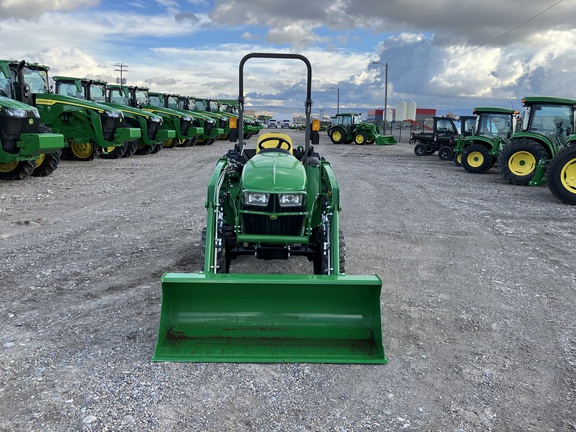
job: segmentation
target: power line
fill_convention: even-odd
[[[555,3],[542,11],[507,31],[494,38],[483,44],[475,47],[456,56],[433,63],[425,65],[417,66],[404,66],[392,65],[396,68],[415,69],[425,68],[445,63],[452,60],[459,58],[477,50],[484,47],[489,45],[495,41],[511,33],[522,26],[542,15],[548,11],[564,1],[565,0],[560,0]]]

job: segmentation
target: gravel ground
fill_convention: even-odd
[[[0,265],[3,298],[0,307],[0,431],[504,431],[576,431],[575,232],[575,208],[558,203],[546,187],[532,188],[506,185],[494,168],[484,175],[473,175],[435,156],[415,157],[412,145],[378,146],[331,145],[324,133],[318,149],[331,161],[342,190],[342,228],[346,237],[348,274],[378,274],[383,280],[381,303],[384,343],[389,361],[387,365],[160,363],[150,362],[155,346],[161,300],[160,276],[166,271],[196,271],[200,269],[200,237],[204,221],[205,188],[217,158],[231,146],[222,140],[208,147],[166,149],[155,155],[79,163],[64,161],[51,177],[0,183]],[[246,259],[232,266],[232,271],[247,272],[287,265]],[[297,264],[303,273],[311,272],[311,264]]]

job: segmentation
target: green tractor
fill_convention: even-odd
[[[197,273],[166,273],[162,278],[162,307],[154,361],[245,362],[386,363],[381,332],[380,292],[382,281],[376,276],[344,275],[344,242],[339,230],[340,190],[331,166],[311,145],[319,142],[319,120],[311,124],[311,66],[307,58],[298,54],[251,53],[241,60],[239,72],[239,119],[233,122],[229,140],[237,143],[217,163],[208,185],[206,205],[207,211],[203,270]],[[268,133],[260,135],[255,149],[245,147],[243,124],[244,100],[243,83],[244,63],[251,58],[295,59],[303,61],[307,68],[305,141],[295,146],[288,134]],[[231,261],[242,255],[268,260],[300,255],[311,261],[314,274],[231,274]]]
[[[556,97],[532,96],[522,100],[525,109],[520,130],[512,134],[509,142],[501,150],[498,164],[501,176],[510,184],[536,186],[546,182],[546,170],[551,161],[558,153],[562,149],[567,146],[569,137],[574,131],[576,100]]]
[[[199,140],[199,143],[209,145],[213,144],[218,139],[220,139],[228,134],[230,130],[229,119],[225,116],[220,115],[197,109],[195,99],[191,97],[176,95],[169,95],[167,99],[167,103],[172,105],[176,104],[178,110],[190,112],[205,125],[205,132]]]
[[[162,129],[170,137],[163,141],[163,148],[172,148],[178,145],[186,146],[196,142],[203,132],[203,128],[198,125],[196,119],[189,114],[169,109],[164,107],[164,99],[161,93],[156,93],[152,94],[147,87],[137,86],[133,86],[109,85],[108,99],[122,103],[126,103],[126,97],[129,106],[140,109],[146,112],[150,112],[163,118]],[[175,133],[173,137],[171,131]]]
[[[123,103],[125,99],[108,101],[108,83],[101,80],[58,76],[54,76],[56,94],[65,95],[76,93],[79,98],[108,106],[120,110],[123,114],[125,123],[131,127],[140,129],[141,134],[140,138],[117,147],[107,153],[99,155],[106,159],[114,159],[122,157],[128,157],[134,154],[144,155],[158,152],[162,147],[162,143],[171,136],[175,138],[175,132],[161,131],[162,117],[136,108],[132,108]]]
[[[226,100],[223,99],[219,100],[211,100],[209,105],[219,112],[221,112],[238,117],[238,102],[233,100]],[[255,117],[246,115],[244,115],[244,139],[250,139],[253,135],[257,135],[263,127],[261,123],[257,121]]]
[[[31,106],[6,97],[10,92],[9,82],[5,75],[0,74],[0,180],[20,180],[29,176],[46,176],[51,174],[57,167],[60,160],[60,152],[64,145],[64,137],[60,134],[53,134],[41,124],[40,117],[38,110]]]
[[[494,107],[476,107],[473,112],[477,117],[474,129],[474,133],[464,139],[462,147],[461,158],[461,164],[467,172],[479,174],[484,173],[494,166],[497,161],[502,147],[510,140],[511,136],[515,129],[515,123],[517,112],[513,109]]]
[[[396,144],[397,140],[391,135],[383,135],[380,127],[374,124],[361,121],[362,117],[360,113],[340,113],[333,117],[332,123],[327,132],[333,144],[349,144],[353,142],[358,145],[371,144],[375,143],[379,145],[387,145]]]
[[[111,107],[80,99],[75,95],[57,95],[49,91],[48,66],[32,63],[12,61],[0,61],[1,69],[9,69],[13,92],[13,98],[17,100],[36,107],[39,111],[42,123],[56,133],[61,133],[64,137],[66,146],[62,153],[62,157],[84,161],[91,161],[99,153],[106,154],[123,145],[140,137],[140,129],[125,127],[123,112]]]
[[[571,135],[568,140],[566,147],[559,151],[549,164],[547,172],[547,180],[548,186],[553,195],[564,203],[571,205],[576,205],[576,135]]]

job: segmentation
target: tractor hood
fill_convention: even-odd
[[[0,107],[3,108],[7,108],[11,110],[19,110],[34,111],[38,112],[36,108],[24,103],[17,101],[13,99],[2,96],[0,96]]]
[[[123,117],[122,111],[112,107],[89,101],[73,97],[60,95],[51,93],[36,93],[36,106],[45,106],[49,107],[59,105],[59,104],[64,105],[65,110],[69,107],[74,107],[94,110],[101,114],[105,113],[110,117]]]
[[[266,151],[256,155],[249,160],[244,167],[241,180],[243,189],[246,190],[262,192],[289,192],[304,191],[306,187],[306,172],[304,166],[293,156],[287,153],[272,151]]]

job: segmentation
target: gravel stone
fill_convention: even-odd
[[[307,431],[552,431],[576,430],[576,335],[575,308],[576,267],[574,208],[558,202],[546,187],[518,187],[506,184],[494,168],[482,175],[473,175],[435,155],[416,157],[409,143],[387,146],[332,145],[324,132],[317,148],[331,163],[341,188],[341,227],[345,235],[348,274],[378,274],[383,282],[381,301],[383,341],[389,361],[387,365],[183,363],[152,363],[161,304],[160,278],[165,271],[195,272],[201,269],[200,237],[205,221],[206,186],[216,162],[232,145],[222,140],[210,146],[164,149],[159,154],[85,163],[64,160],[51,176],[0,183],[0,270],[3,288],[0,310],[3,345],[0,356],[0,431]],[[232,272],[312,272],[307,259],[274,262],[245,257],[232,262]],[[304,133],[290,130],[295,142],[301,142]]]

